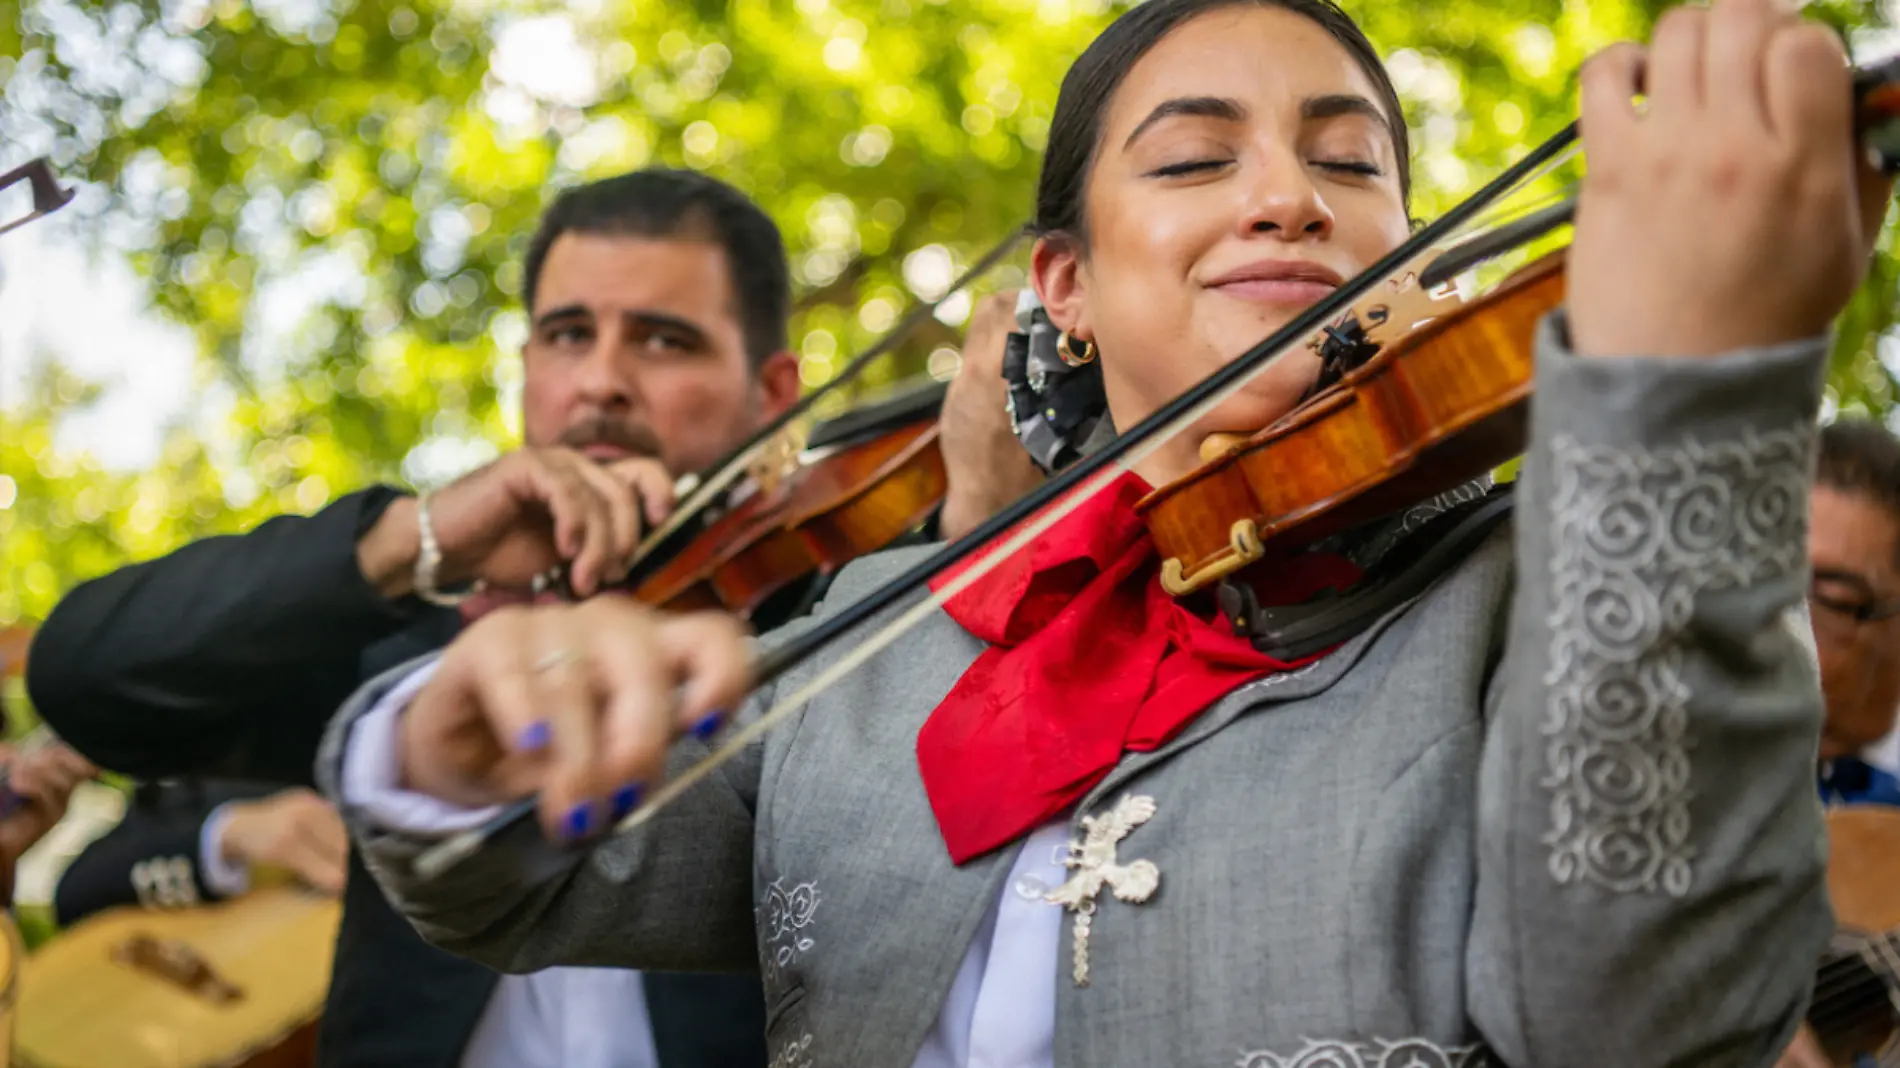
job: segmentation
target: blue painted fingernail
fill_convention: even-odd
[[[579,838],[588,834],[592,823],[592,806],[590,802],[582,802],[570,810],[566,822],[565,829],[569,838]]]
[[[698,739],[702,741],[708,741],[720,730],[724,723],[725,715],[724,710],[715,710],[704,717],[692,726],[691,733]]]
[[[545,748],[551,739],[550,726],[545,720],[532,723],[521,732],[517,740],[517,748],[522,751],[532,752]]]
[[[631,812],[638,804],[642,795],[642,786],[638,783],[631,783],[624,786],[614,794],[612,800],[614,819],[619,820]]]

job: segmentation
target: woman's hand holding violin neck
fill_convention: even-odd
[[[1592,58],[1582,73],[1582,138],[1588,163],[1569,262],[1570,328],[1575,352],[1588,355],[1698,356],[1819,336],[1844,306],[1864,273],[1870,239],[1883,214],[1889,185],[1865,163],[1855,141],[1850,67],[1841,44],[1827,27],[1804,21],[1782,0],[1716,0],[1712,7],[1678,6],[1662,16],[1648,51],[1626,43]]]
[[[406,787],[472,807],[516,799],[538,791],[543,826],[554,840],[572,840],[606,829],[658,786],[669,745],[683,733],[709,736],[748,691],[751,643],[743,623],[722,613],[665,615],[622,596],[605,596],[578,603],[500,609],[480,619],[448,647],[434,675],[405,713],[401,731],[401,773]]]

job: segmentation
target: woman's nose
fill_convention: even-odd
[[[1320,239],[1331,235],[1335,219],[1302,164],[1296,160],[1285,160],[1263,168],[1250,189],[1242,223],[1243,230],[1250,234],[1274,234],[1286,240]]]

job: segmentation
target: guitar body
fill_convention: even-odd
[[[0,910],[0,1068],[6,1068],[10,1065],[15,1029],[15,1010],[20,987],[18,975],[24,954],[24,945],[18,930],[10,914]]]
[[[315,1028],[329,983],[339,903],[286,886],[258,890],[229,902],[182,910],[114,909],[85,919],[53,940],[24,962],[13,1061],[18,1068],[308,1068],[314,1061]]]
[[[1858,1056],[1872,1056],[1882,1066],[1900,1065],[1900,1022],[1899,997],[1900,957],[1894,932],[1900,931],[1900,808],[1881,805],[1859,805],[1830,808],[1827,814],[1829,845],[1827,885],[1840,931],[1834,953],[1820,970],[1808,1019],[1830,1060],[1841,1068],[1852,1068]]]

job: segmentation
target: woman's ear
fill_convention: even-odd
[[[1079,243],[1065,234],[1039,236],[1032,251],[1030,270],[1031,280],[1038,297],[1053,324],[1061,331],[1073,334],[1080,340],[1094,341],[1088,306],[1087,276],[1079,254]]]

